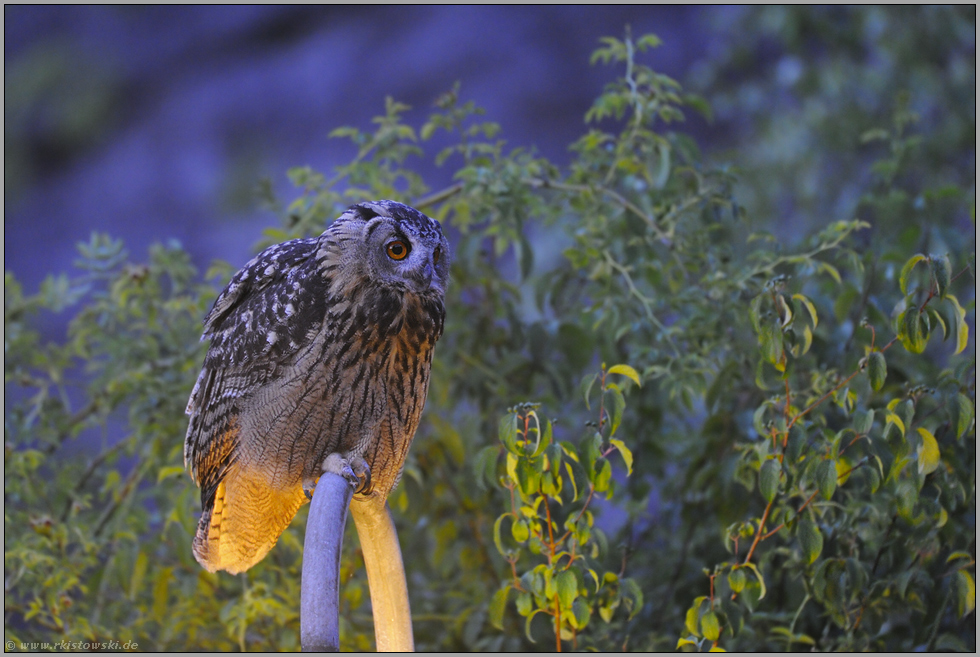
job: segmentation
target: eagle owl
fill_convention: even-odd
[[[264,250],[232,278],[204,320],[204,338],[212,341],[186,410],[190,418],[185,443],[185,463],[201,490],[203,511],[193,544],[194,557],[209,571],[243,572],[262,559],[309,496],[321,472],[332,471],[359,485],[358,493],[385,497],[397,483],[425,401],[434,346],[442,333],[445,313],[444,298],[449,273],[449,248],[439,223],[415,209],[393,201],[384,200],[351,206],[318,237],[288,241]]]

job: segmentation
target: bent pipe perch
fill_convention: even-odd
[[[301,645],[305,652],[339,651],[339,578],[340,558],[348,508],[353,516],[362,548],[372,602],[377,651],[414,651],[408,594],[401,553],[391,516],[383,498],[376,496],[352,498],[353,489],[346,479],[333,473],[324,473],[317,483],[312,499],[305,538],[301,585]]]

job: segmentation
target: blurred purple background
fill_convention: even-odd
[[[288,200],[297,195],[284,174],[290,166],[309,165],[324,172],[349,160],[354,151],[348,141],[326,138],[329,131],[344,124],[368,128],[372,117],[383,113],[385,95],[413,106],[406,120],[417,127],[430,112],[435,98],[460,80],[462,98],[487,109],[486,120],[501,123],[508,147],[533,147],[559,165],[568,162],[567,145],[584,132],[584,114],[605,84],[622,72],[587,61],[601,36],[622,36],[627,23],[635,36],[654,31],[666,42],[648,58],[658,70],[683,81],[698,60],[709,56],[718,39],[719,14],[738,10],[708,7],[177,7],[6,6],[5,10],[5,263],[32,293],[47,273],[71,270],[76,244],[97,230],[123,239],[133,258],[142,259],[149,244],[175,237],[189,250],[199,268],[218,257],[238,266],[251,257],[262,228],[277,221],[271,213],[260,208],[254,193],[259,179],[270,178],[278,195]],[[433,188],[449,183],[450,171],[420,167]],[[694,118],[685,126],[704,142],[708,126]]]

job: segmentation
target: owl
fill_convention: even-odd
[[[310,497],[319,475],[327,470],[348,478],[359,494],[386,497],[398,481],[425,402],[434,347],[443,332],[445,312],[444,299],[449,273],[449,246],[439,223],[413,208],[386,199],[351,206],[318,237],[288,241],[264,250],[232,278],[204,320],[204,339],[210,338],[210,347],[185,411],[190,417],[184,448],[185,465],[201,489],[202,514],[193,545],[194,556],[209,571],[243,572],[265,557],[298,510]]]

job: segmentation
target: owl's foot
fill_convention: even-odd
[[[370,468],[365,459],[361,456],[345,457],[339,453],[331,453],[325,460],[322,467],[323,474],[329,472],[341,476],[349,482],[355,493],[364,494],[370,492],[371,477]],[[311,500],[315,487],[315,482],[304,482],[304,492]]]

